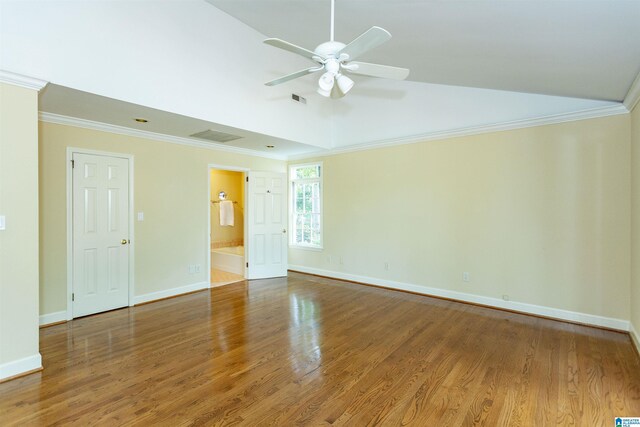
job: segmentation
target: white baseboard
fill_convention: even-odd
[[[44,314],[39,316],[39,322],[40,326],[42,326],[54,323],[62,322],[67,320],[67,312],[65,311],[53,312],[55,313]]]
[[[288,269],[296,271],[339,279],[352,281],[412,292],[425,295],[445,298],[478,304],[530,314],[585,324],[613,329],[623,331],[629,331],[629,321],[621,319],[611,318],[548,307],[512,301],[505,301],[501,299],[443,289],[423,286],[364,276],[297,265],[289,265]]]
[[[16,376],[27,372],[36,370],[42,368],[42,362],[40,353],[13,361],[2,364],[0,364],[0,381],[4,379]]]
[[[161,299],[209,288],[210,287],[210,283],[206,281],[188,285],[155,292],[139,295],[134,297],[134,304],[139,304]]]
[[[640,352],[640,336],[637,331],[634,327],[633,323],[629,323],[629,334],[631,338],[631,340],[635,346],[639,354]]]

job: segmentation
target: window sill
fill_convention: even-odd
[[[302,250],[319,252],[323,251],[323,247],[316,247],[308,246],[296,245],[290,244],[289,247],[289,249],[297,249]]]

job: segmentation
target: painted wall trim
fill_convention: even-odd
[[[632,343],[635,345],[636,349],[640,355],[640,336],[637,331],[634,327],[633,323],[629,323],[629,332],[631,339]]]
[[[640,73],[636,77],[625,97],[623,104],[630,113],[636,105],[640,99]]]
[[[7,71],[3,70],[0,70],[0,82],[10,84],[21,87],[34,90],[39,91],[46,86],[49,82],[43,80]]]
[[[65,311],[61,311],[45,314],[39,315],[39,325],[41,326],[67,321],[67,314],[66,309]]]
[[[39,120],[43,122],[66,125],[71,126],[118,134],[148,139],[181,145],[240,154],[279,160],[286,160],[285,156],[276,155],[253,150],[199,141],[194,139],[140,130],[99,122],[45,112],[39,112]]]
[[[289,269],[300,272],[359,282],[412,292],[429,296],[433,296],[473,303],[504,309],[580,323],[623,331],[629,331],[629,321],[554,308],[512,301],[505,301],[501,299],[430,287],[364,276],[297,265],[289,265]]]
[[[360,144],[317,151],[309,153],[289,156],[287,160],[300,160],[366,150],[438,140],[443,140],[458,137],[469,136],[501,131],[520,129],[590,119],[622,114],[626,114],[630,111],[621,103],[609,106],[542,117],[473,127],[421,134],[406,137],[387,139]]]
[[[210,282],[204,281],[192,284],[168,289],[140,295],[134,297],[134,304],[140,304],[148,302],[171,297],[204,289],[208,289],[210,286]]]
[[[42,369],[42,362],[40,353],[37,354],[6,363],[0,365],[0,381],[26,373],[33,371]]]

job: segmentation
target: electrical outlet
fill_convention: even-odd
[[[195,265],[190,265],[189,264],[188,269],[189,274],[194,274],[195,272]]]
[[[332,256],[330,255],[329,254],[326,258],[328,264],[331,264],[332,262]]]
[[[343,258],[341,255],[339,258],[339,264],[342,265],[344,264]]]
[[[195,273],[200,273],[201,271],[201,265],[199,264],[197,265],[195,265]]]
[[[502,299],[505,301],[509,301],[510,299],[509,300],[509,295],[505,294],[503,296],[502,294]]]
[[[385,262],[384,264],[384,268],[385,270],[389,270],[389,262]]]
[[[463,272],[463,281],[465,282],[469,282],[470,280],[470,276],[469,272]]]

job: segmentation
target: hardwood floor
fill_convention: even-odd
[[[95,315],[41,330],[41,352],[45,369],[39,373],[0,384],[0,425],[261,425],[311,425],[522,426],[567,425],[590,426],[614,426],[614,416],[640,416],[640,363],[628,335],[426,297],[291,273],[289,278],[238,283],[142,306]]]

